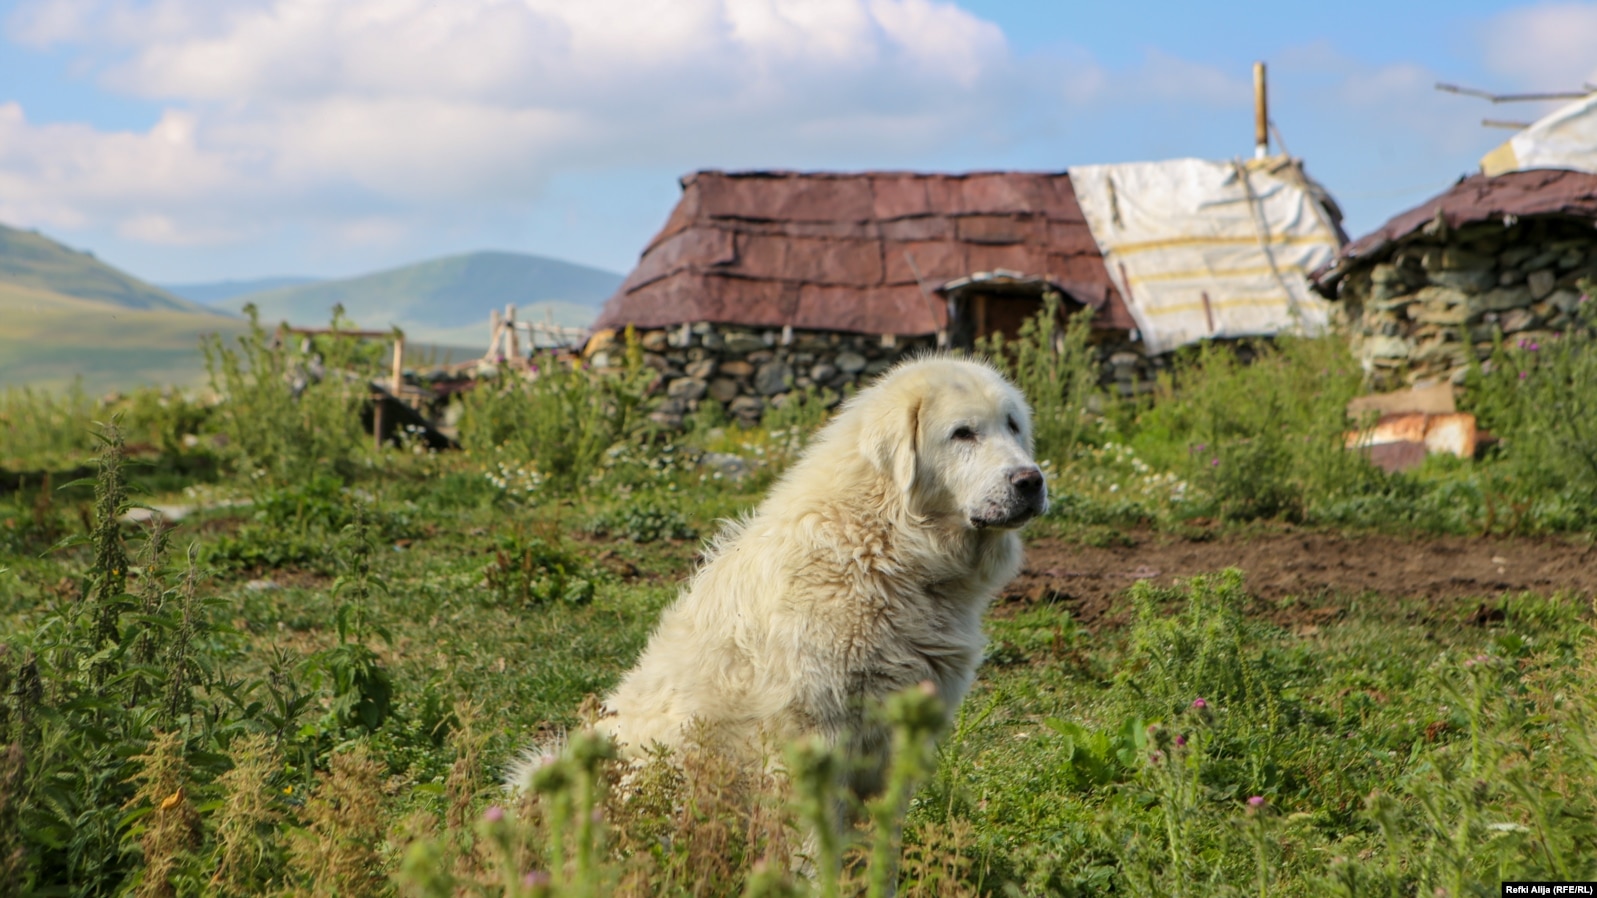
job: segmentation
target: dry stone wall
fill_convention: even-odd
[[[662,426],[677,428],[706,402],[719,403],[731,419],[748,427],[758,423],[766,409],[783,405],[795,393],[812,387],[830,405],[838,402],[847,388],[867,382],[905,356],[934,347],[934,338],[897,338],[887,345],[881,336],[827,332],[792,332],[784,339],[782,331],[731,327],[700,323],[670,329],[643,331],[639,335],[646,365],[658,372],[651,392],[656,399],[650,418]],[[591,338],[583,353],[593,367],[602,369],[621,365],[625,349],[615,331],[600,331]]]
[[[1585,300],[1578,284],[1597,274],[1597,232],[1589,223],[1547,219],[1473,225],[1453,232],[1430,227],[1386,256],[1385,261],[1350,272],[1341,284],[1339,296],[1354,350],[1374,388],[1381,390],[1428,382],[1461,383],[1471,358],[1485,359],[1499,337],[1532,345],[1554,338],[1575,323],[1575,309]]]

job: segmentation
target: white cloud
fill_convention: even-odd
[[[7,25],[13,41],[74,52],[107,91],[154,101],[168,109],[158,124],[143,133],[30,123],[15,102],[0,110],[0,214],[33,225],[109,219],[130,238],[167,242],[198,241],[232,210],[247,223],[266,209],[310,219],[366,221],[401,210],[526,203],[552,174],[575,167],[644,163],[677,167],[847,155],[868,139],[878,154],[906,153],[966,133],[1007,101],[1013,64],[1001,30],[950,3],[931,0],[275,0],[222,4],[204,0],[38,0],[22,7]],[[332,233],[366,234],[369,228],[331,226]],[[227,227],[225,233],[247,237],[251,227]]]
[[[1493,71],[1511,79],[1511,89],[1530,91],[1568,91],[1581,89],[1583,83],[1597,82],[1597,3],[1565,3],[1540,4],[1503,13],[1487,23],[1481,32],[1486,64]]]

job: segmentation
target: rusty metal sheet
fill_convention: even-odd
[[[1000,245],[966,243],[966,263],[971,271],[992,271],[1006,269],[1034,276],[1042,276],[1050,273],[1046,271],[1047,254],[1044,247],[1024,244]]]
[[[1100,249],[1092,235],[1090,228],[1085,221],[1069,222],[1056,219],[1048,219],[1046,226],[1046,235],[1042,238],[1051,254],[1091,256],[1100,267],[1103,263]]]
[[[1450,229],[1477,222],[1539,216],[1565,216],[1597,220],[1597,175],[1563,170],[1528,170],[1491,177],[1479,174],[1465,177],[1447,191],[1393,217],[1376,230],[1345,246],[1332,263],[1312,274],[1310,279],[1323,294],[1333,297],[1336,283],[1351,269],[1380,261],[1392,246],[1405,241],[1441,215]]]
[[[703,227],[697,227],[680,231],[647,251],[620,287],[620,293],[629,293],[649,283],[685,269],[710,267],[729,264],[735,261],[736,257],[733,234],[725,230]]]
[[[953,219],[959,239],[967,242],[999,245],[1023,243],[1039,241],[1047,231],[1046,221],[1029,214],[1001,215],[978,214],[958,217]]]
[[[911,284],[923,282],[928,286],[934,288],[949,280],[967,275],[973,271],[967,260],[965,245],[954,241],[889,241],[884,244],[882,255],[884,267],[884,282],[891,284]]]
[[[876,287],[867,291],[854,291],[807,284],[802,289],[794,327],[872,333],[891,333],[909,336],[932,333],[945,326],[946,304],[933,294],[930,298],[914,285]]]
[[[990,173],[976,173],[965,176],[960,186],[960,205],[954,214],[1023,214],[1039,209],[1042,197],[1037,187],[1038,175],[1025,173],[994,172]]]
[[[737,275],[755,278],[865,287],[883,283],[883,268],[880,247],[877,241],[821,239],[768,235],[740,234],[737,238],[737,261],[731,268]]]
[[[946,216],[928,216],[900,218],[879,223],[878,232],[882,238],[892,241],[952,240],[956,237],[954,221]]]
[[[864,221],[872,218],[872,197],[868,181],[864,178],[826,174],[804,175],[787,172],[755,173],[703,173],[697,182],[700,188],[702,214],[711,218],[723,217],[781,221]]]
[[[875,173],[869,177],[873,194],[873,214],[876,219],[886,221],[913,216],[925,216],[944,212],[933,204],[928,189],[928,184],[932,179],[927,176],[909,173]]]

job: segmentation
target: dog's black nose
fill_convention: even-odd
[[[1010,476],[1010,483],[1017,493],[1024,495],[1034,495],[1040,493],[1044,485],[1044,479],[1040,470],[1036,467],[1026,467],[1015,470]]]

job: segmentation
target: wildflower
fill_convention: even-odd
[[[491,823],[500,823],[504,818],[505,814],[503,808],[497,805],[489,806],[484,812],[483,817],[484,821]]]
[[[1155,750],[1149,754],[1149,759],[1150,763],[1157,765],[1163,762],[1165,756],[1163,752],[1158,750]]]
[[[1184,748],[1187,743],[1185,736],[1178,734],[1175,738],[1174,743],[1179,748]]]
[[[1220,465],[1220,461],[1217,457],[1210,460],[1211,467],[1217,467]]]
[[[1527,379],[1527,372],[1521,370],[1518,375],[1519,379]]]
[[[1257,795],[1248,797],[1247,802],[1248,806],[1253,809],[1259,809],[1265,806],[1266,800],[1263,796]]]
[[[522,884],[529,888],[545,887],[551,884],[551,876],[546,872],[537,870],[527,872],[522,879]]]
[[[1192,702],[1191,707],[1196,710],[1202,710],[1207,708],[1207,703],[1202,697],[1198,697]]]

